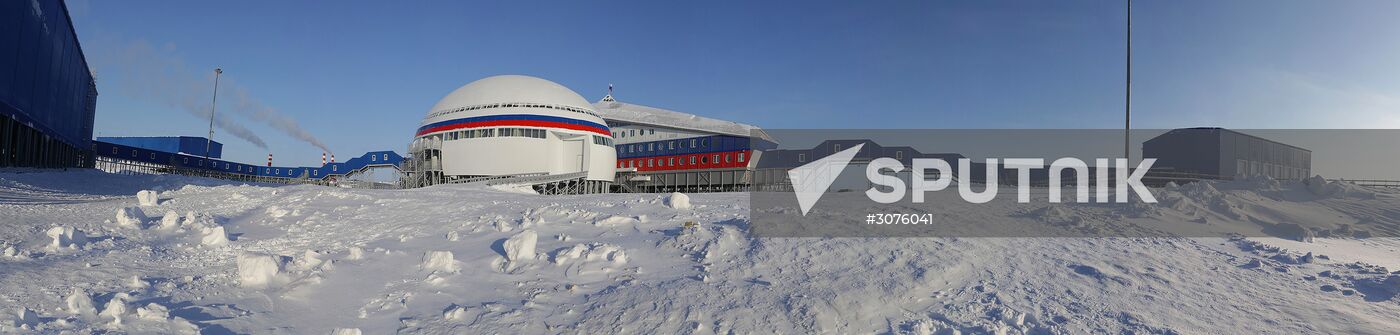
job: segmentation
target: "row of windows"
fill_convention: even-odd
[[[592,135],[593,143],[598,145],[609,146],[613,146],[613,139],[597,135]]]
[[[597,117],[602,118],[599,114],[587,109],[569,106],[559,105],[550,105],[534,103],[498,103],[494,104],[490,104],[470,106],[463,107],[438,111],[431,113],[424,119],[429,119],[448,114],[467,111],[494,108],[520,107],[553,109],[585,114]]]
[[[632,144],[623,145],[620,150],[626,153],[647,152],[651,152],[659,150],[675,150],[678,146],[681,148],[707,148],[709,144],[708,138],[692,138],[690,139],[674,140],[662,142],[655,142]]]
[[[454,140],[475,138],[498,137],[511,137],[546,138],[546,130],[542,129],[520,128],[488,128],[486,129],[475,129],[455,131],[442,134],[445,140]]]
[[[1235,157],[1250,160],[1267,162],[1302,168],[1310,168],[1310,152],[1290,147],[1263,139],[1241,136],[1234,136]]]
[[[1283,179],[1294,180],[1307,178],[1310,171],[1308,169],[1292,167],[1276,164],[1271,164],[1266,162],[1252,161],[1241,159],[1237,159],[1237,164],[1236,175],[1265,175],[1275,179]]]
[[[627,129],[629,130],[617,131],[612,132],[613,138],[624,138],[629,136],[650,135],[655,135],[655,129]]]
[[[720,163],[722,159],[722,163],[740,162],[744,162],[746,158],[746,152],[738,152],[737,156],[726,154],[714,154],[707,157],[703,156],[674,157],[658,158],[635,159],[620,161],[619,166],[625,168],[641,168],[682,166],[702,164]]]
[[[243,172],[244,165],[238,164],[231,164],[227,162],[223,162],[223,169],[228,170],[232,169],[238,172]],[[153,151],[148,153],[148,161],[154,162],[158,159],[156,152]],[[204,167],[205,159],[196,159],[196,164],[193,166]],[[190,157],[182,157],[182,164],[186,166],[190,166]],[[139,158],[138,156],[139,150],[137,149],[131,149],[131,158]],[[112,147],[111,151],[114,156],[119,154],[119,147]],[[219,161],[211,161],[210,167],[217,169]],[[248,172],[253,172],[254,168],[250,166],[248,168]],[[172,156],[169,163],[174,164],[174,160]]]

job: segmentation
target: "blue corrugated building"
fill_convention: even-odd
[[[1174,129],[1147,141],[1143,145],[1144,157],[1157,159],[1156,168],[1174,172],[1201,174],[1225,178],[1240,176],[1268,176],[1275,179],[1294,180],[1306,178],[1312,175],[1311,150],[1223,128],[1207,127]]]
[[[169,136],[167,137],[97,137],[98,141],[171,153],[180,153],[192,156],[214,158],[221,158],[222,144],[216,141],[212,141],[202,137],[178,136]],[[205,155],[206,145],[210,154]]]
[[[33,0],[29,1],[0,1],[0,98],[0,166],[49,167],[92,166],[91,143],[97,94],[96,86],[75,32],[65,4],[62,0]]]

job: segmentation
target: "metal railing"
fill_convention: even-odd
[[[445,183],[450,184],[464,184],[484,182],[493,180],[517,178],[524,177],[528,177],[548,175],[548,173],[540,172],[530,173],[512,174],[504,175],[484,176],[455,179],[450,179]]]
[[[1329,179],[1329,181],[1335,181],[1349,183],[1359,186],[1374,187],[1400,187],[1400,180],[1387,180],[1365,179]]]
[[[588,173],[587,171],[570,173],[553,175],[545,173],[525,175],[513,175],[509,177],[486,180],[482,181],[489,186],[520,184],[539,184],[585,178]]]

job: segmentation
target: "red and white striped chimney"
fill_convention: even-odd
[[[334,154],[331,154],[330,157],[330,163],[335,163],[335,158]]]
[[[270,152],[268,156],[267,166],[270,167],[272,166],[273,156]]]
[[[327,161],[327,154],[323,152],[321,159],[322,164],[323,166],[326,165]]]

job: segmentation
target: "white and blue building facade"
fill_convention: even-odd
[[[566,87],[540,78],[517,75],[502,75],[481,79],[456,89],[440,100],[422,121],[409,148],[413,184],[426,185],[493,176],[524,175],[579,175],[583,180],[610,183],[614,180],[616,156],[611,130],[606,122],[584,98]]]
[[[762,151],[775,147],[774,140],[759,128],[750,125],[698,116],[691,114],[619,101],[609,94],[593,105],[611,127],[612,135],[616,140],[618,183],[628,191],[645,192],[662,192],[675,191],[694,192],[743,190],[752,184],[753,174]]]

